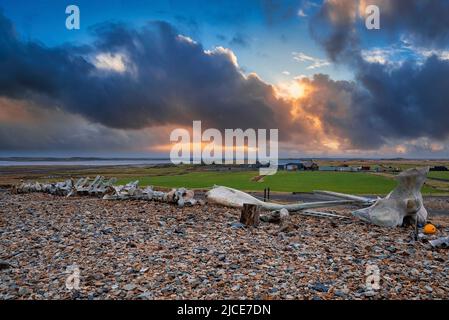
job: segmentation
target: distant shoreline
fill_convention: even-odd
[[[10,160],[0,159],[0,167],[21,166],[107,166],[130,165],[150,165],[167,164],[171,164],[171,161],[168,159],[75,159],[30,159],[20,159]]]
[[[108,158],[94,157],[0,157],[0,167],[41,166],[77,166],[86,167],[109,166],[127,166],[162,165],[173,164],[169,158],[137,158],[129,157],[125,158],[115,157]],[[353,161],[360,162],[385,161],[391,162],[430,161],[428,162],[441,161],[445,162],[449,159],[424,159],[402,158],[350,158],[352,157],[344,158],[324,158],[320,157],[312,158],[305,158],[282,158],[278,160],[278,164],[285,164],[291,162],[296,162],[300,159],[303,161],[312,160],[320,162],[336,162],[334,161],[349,162]]]
[[[11,156],[0,156],[0,162],[30,162],[43,161],[60,162],[75,161],[79,162],[88,161],[154,161],[154,162],[158,161],[162,163],[170,162],[170,158],[166,157],[162,158],[163,157],[55,157]],[[380,158],[372,157],[312,157],[281,157],[278,162],[289,161],[308,160],[327,161],[368,161],[372,160],[377,161],[426,161],[424,160],[433,161],[449,161],[449,158],[418,158],[378,157]]]

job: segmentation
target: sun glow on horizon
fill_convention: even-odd
[[[209,142],[205,141],[207,142],[195,143],[192,142],[188,143],[173,142],[168,144],[152,146],[147,149],[154,151],[170,151],[174,145],[178,145],[178,146],[192,150],[199,148],[203,151],[206,147],[210,148],[215,148],[219,153],[221,148],[222,152],[230,150],[236,151],[255,152],[259,151],[257,147],[249,147],[248,145],[240,146],[229,146],[217,144],[213,142]]]

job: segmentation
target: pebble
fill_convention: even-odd
[[[136,287],[136,285],[132,284],[128,284],[123,287],[125,289],[123,290],[129,291],[134,290]]]
[[[325,285],[321,283],[318,282],[313,284],[309,287],[312,289],[316,291],[323,292],[328,292],[329,288]]]
[[[376,295],[377,293],[373,290],[368,290],[370,291],[366,291],[362,294],[364,294],[364,296],[368,297],[372,297]]]
[[[142,299],[144,300],[153,298],[153,294],[151,292],[147,291],[146,291],[142,293],[137,296],[137,298]]]
[[[245,225],[240,222],[235,222],[231,223],[231,228],[236,229],[244,229],[245,227]]]
[[[350,216],[350,207],[332,208],[333,212],[351,217],[346,221],[291,215],[293,231],[278,235],[279,226],[271,223],[261,223],[258,228],[246,228],[239,222],[240,210],[211,205],[179,208],[169,204],[144,201],[107,201],[92,197],[78,197],[68,198],[42,194],[12,195],[4,191],[0,195],[0,286],[0,299],[238,299],[242,298],[331,299],[446,299],[449,292],[449,267],[447,250],[430,248],[429,243],[412,241],[410,235],[413,230],[404,228],[388,229],[366,224]],[[365,290],[367,265],[377,265],[381,279],[380,288],[372,293]],[[70,274],[66,268],[75,265],[79,267],[80,290],[68,290],[64,282]],[[438,226],[439,236],[445,236],[449,231],[449,216],[432,217],[432,222]],[[26,208],[32,208],[35,214],[29,214]]]
[[[334,292],[334,295],[338,297],[345,297],[346,295],[345,293],[339,290],[338,290]]]
[[[22,287],[22,288],[19,289],[18,294],[19,296],[23,296],[28,294],[31,293],[31,290]]]
[[[0,270],[5,270],[10,268],[11,267],[10,263],[6,262],[7,261],[0,260]]]

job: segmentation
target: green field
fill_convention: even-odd
[[[258,191],[270,186],[271,191],[290,192],[311,192],[314,190],[325,190],[356,194],[387,194],[395,187],[396,183],[393,179],[381,176],[365,173],[323,172],[288,172],[282,171],[273,176],[265,177],[263,182],[257,182],[250,180],[259,173],[255,171],[251,172],[194,172],[178,175],[124,178],[119,180],[117,184],[124,184],[130,181],[139,179],[141,185],[150,185],[162,187],[184,187],[197,189],[204,188],[211,188],[214,184],[222,185],[248,191]],[[439,191],[426,186],[422,189],[424,193],[435,193]]]
[[[449,171],[432,171],[428,173],[428,177],[430,178],[434,178],[448,180],[449,182]]]

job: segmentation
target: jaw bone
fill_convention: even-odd
[[[291,212],[295,212],[306,209],[319,208],[335,206],[355,203],[355,200],[342,200],[328,201],[304,203],[282,204],[267,202],[262,201],[242,191],[227,187],[221,186],[213,186],[215,187],[206,193],[206,197],[208,202],[214,203],[225,206],[237,208],[242,208],[244,203],[252,204],[260,206],[262,210],[279,211],[277,210],[285,209]]]
[[[399,174],[396,178],[398,185],[391,193],[384,198],[378,200],[370,207],[354,211],[353,215],[365,221],[381,226],[390,227],[394,227],[402,225],[405,218],[411,219],[416,222],[423,224],[427,221],[427,212],[423,204],[423,198],[420,191],[426,179],[429,167],[417,169],[409,169]]]

